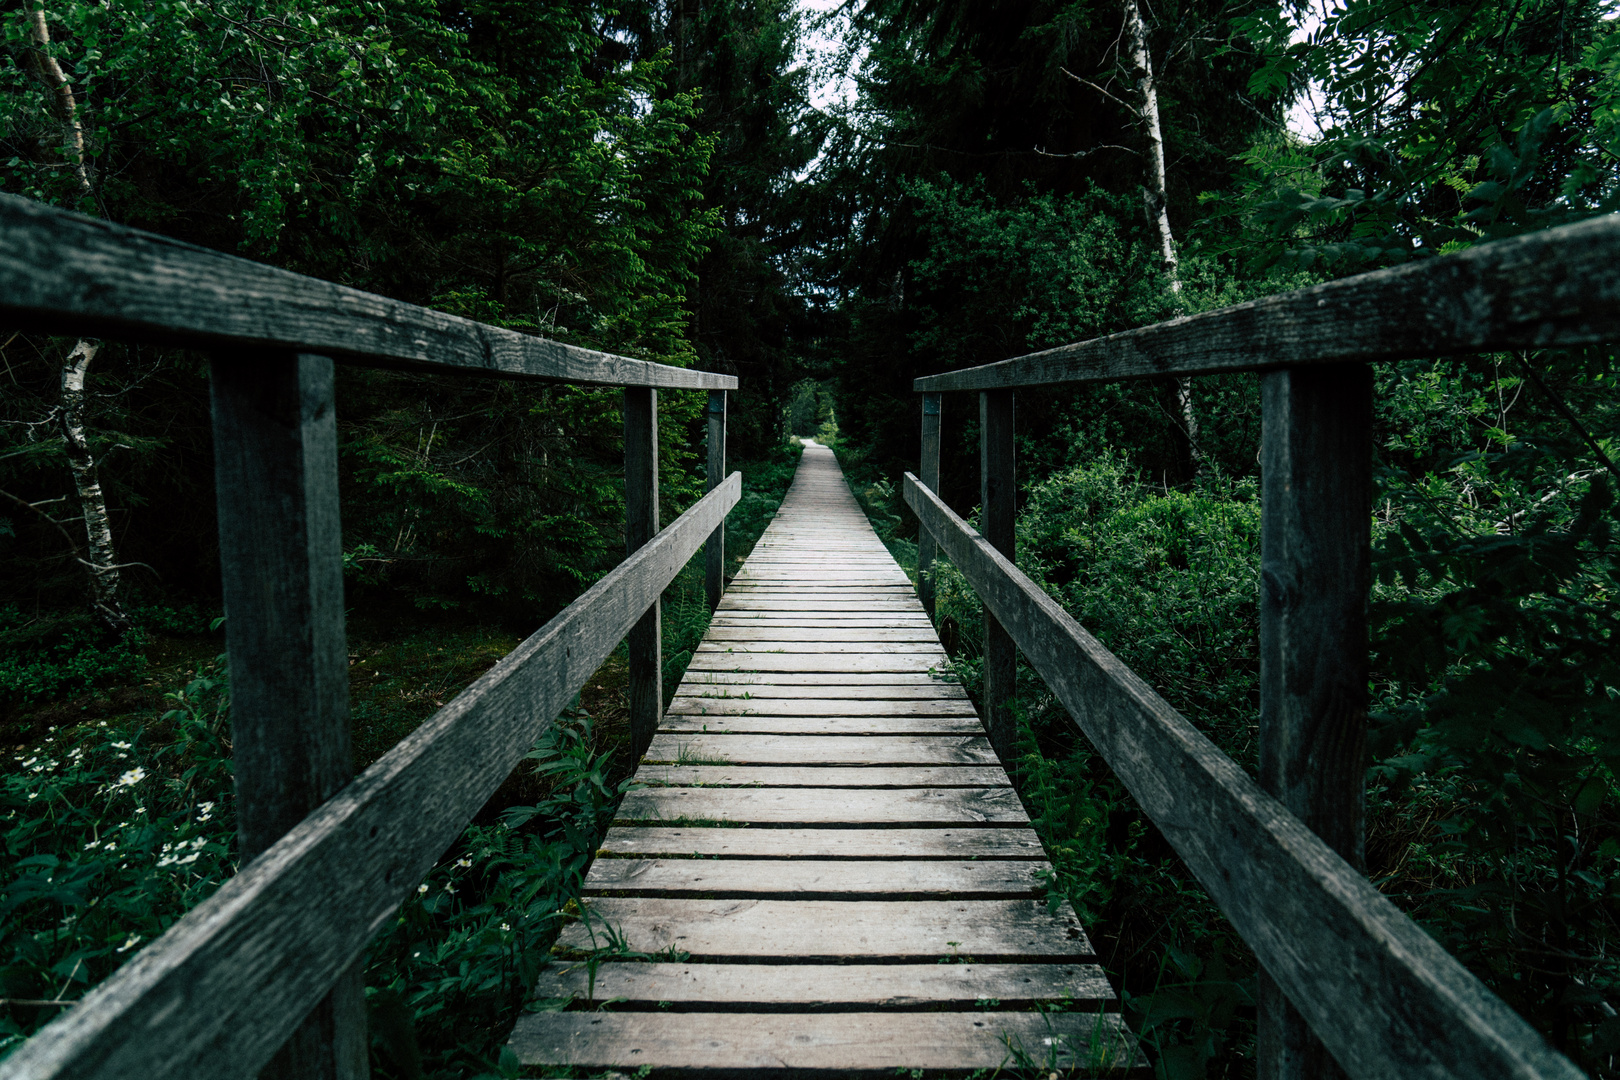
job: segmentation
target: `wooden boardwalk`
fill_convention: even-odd
[[[526,1014],[510,1041],[525,1066],[570,1066],[703,1074],[801,1071],[892,1075],[897,1068],[968,1072],[1023,1065],[1098,1073],[1141,1069],[1141,1058],[1072,908],[1040,899],[1045,854],[905,574],[870,529],[829,450],[810,445],[778,515],[730,587],[638,771],[647,788],[628,794],[586,881],[588,917],[565,929],[536,996],[575,1001],[566,1011]],[[617,959],[624,950],[660,955],[654,963]]]

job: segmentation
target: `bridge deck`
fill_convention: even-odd
[[[588,917],[564,930],[536,996],[575,1001],[566,1011],[527,1014],[510,1041],[523,1064],[704,1074],[796,1071],[893,1075],[896,1068],[962,1072],[1020,1064],[1085,1072],[1136,1071],[1142,1062],[1084,932],[1066,901],[1053,912],[1039,894],[1045,854],[906,576],[870,529],[829,450],[810,446],[778,515],[727,593],[638,771],[647,788],[627,795],[586,882]],[[687,957],[648,963],[614,958],[625,950]]]

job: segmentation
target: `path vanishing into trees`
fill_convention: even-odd
[[[783,506],[727,592],[636,774],[646,788],[628,794],[586,881],[585,917],[565,929],[535,996],[574,1001],[565,1011],[527,1014],[510,1041],[524,1065],[712,1070],[786,1068],[850,1073],[915,1069],[964,1071],[1018,1065],[1117,1072],[1145,1066],[1072,907],[1042,899],[1046,855],[907,577],[870,528],[829,449],[808,443]]]

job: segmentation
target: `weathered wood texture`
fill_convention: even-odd
[[[565,1064],[590,1069],[616,1068],[631,1071],[652,1060],[677,1075],[843,1075],[893,1079],[897,1071],[924,1070],[960,1075],[1018,1066],[1020,1054],[1042,1074],[1050,1071],[1068,1075],[1150,1075],[1143,1055],[1117,1013],[951,1012],[882,1012],[821,1013],[600,1013],[572,1012],[525,1016],[511,1043],[521,1061]]]
[[[782,787],[928,788],[1008,786],[1011,780],[1000,766],[908,767],[821,767],[800,769],[795,767],[703,765],[670,766],[643,764],[636,774],[637,781],[645,784],[690,787],[763,786]]]
[[[633,554],[658,534],[660,526],[658,461],[659,449],[656,389],[628,386],[623,392],[625,473],[626,539],[627,554]],[[629,720],[632,746],[637,754],[644,750],[652,738],[663,709],[661,599],[656,599],[632,628],[627,639]]]
[[[111,338],[199,348],[261,348],[314,353],[368,364],[578,383],[734,390],[736,377],[673,367],[594,351],[479,323],[8,195],[0,195],[0,321],[16,329],[67,335],[91,333]]]
[[[898,907],[888,900],[706,900],[602,897],[587,903],[588,916],[567,926],[559,936],[555,951],[568,956],[585,956],[605,944],[605,928],[611,928],[633,949],[650,953],[675,948],[702,959],[775,960],[798,963],[836,960],[844,957],[921,962],[949,962],[954,956],[990,962],[1049,962],[1093,958],[1092,947],[1067,903],[1054,915],[1044,900],[957,901],[919,900]]]
[[[1019,642],[1021,650],[1234,925],[1339,1063],[1355,1077],[1579,1077],[1581,1073],[1300,821],[1253,780],[909,473],[904,497],[940,546]]]
[[[919,472],[924,483],[937,490],[939,478],[942,402],[940,393],[929,393],[921,396],[922,411]],[[921,604],[931,619],[935,612],[935,584],[933,571],[936,554],[936,545],[932,537],[925,531],[918,537],[918,593]]]
[[[846,1043],[825,1068],[842,1076],[892,1072],[898,1059],[964,1074],[1010,1059],[1001,1035],[968,1012],[1000,998],[996,1020],[1021,1032],[1038,1020],[1037,1003],[1057,999],[1095,1015],[1114,1001],[1072,909],[1042,899],[1050,865],[911,587],[874,535],[826,449],[811,445],[781,509],[730,588],[636,775],[648,785],[625,795],[586,880],[584,919],[563,929],[558,955],[594,959],[597,1000],[609,995],[620,1013],[589,1012],[590,974],[561,965],[536,988],[542,998],[579,998],[565,1011],[526,1015],[511,1042],[527,1065],[628,1061],[675,1072],[696,1068],[690,1046],[727,1047],[712,1059],[742,1069],[759,1060],[779,1069],[813,1058],[780,1050],[816,1046],[827,1008],[852,1016],[881,1008],[899,1025],[926,1011],[933,1017],[901,1054],[877,1039]],[[636,951],[689,953],[686,964],[623,963],[591,956],[610,933]],[[668,1008],[689,1009],[681,1038],[644,1042],[633,1017]],[[842,614],[828,626],[794,626],[788,614],[813,604],[818,614]],[[1103,1033],[1128,1061],[1137,1061],[1129,1034],[1116,1024]],[[580,1043],[581,1016],[590,1016],[588,1043]],[[956,1041],[928,1050],[938,1031]],[[1067,1012],[1052,1019],[1059,1029],[1077,1021]],[[742,596],[770,607],[739,608]]]
[[[980,393],[980,447],[981,523],[988,542],[1010,562],[1015,562],[1015,523],[1016,467],[1014,437],[1014,391],[1002,389]],[[984,611],[984,641],[982,706],[986,728],[993,746],[1005,762],[1015,757],[1016,727],[1010,704],[1016,693],[1017,648],[1012,638],[987,606]]]
[[[1112,1006],[1116,999],[1102,969],[1092,964],[883,964],[765,966],[757,964],[604,964],[597,968],[593,989],[587,965],[558,962],[540,974],[537,998],[573,997],[601,1002],[622,999],[631,1007],[673,1005],[687,1009],[814,1005],[843,1010],[953,1007],[966,1010],[987,999],[997,999],[1003,1008],[1070,1001]],[[882,863],[874,865],[906,870],[908,863]]]
[[[817,826],[890,824],[894,827],[921,827],[940,824],[1027,825],[1029,820],[1015,791],[1010,787],[972,788],[854,790],[839,788],[688,788],[668,787],[629,792],[618,809],[618,820],[653,822],[680,818],[760,824],[782,823]]]
[[[912,385],[920,392],[976,390],[1291,366],[1417,358],[1470,352],[1602,343],[1620,340],[1620,216],[1610,216],[1481,245],[1462,252],[1349,278],[983,366],[919,378]]]
[[[604,855],[630,857],[683,856],[759,859],[834,859],[841,858],[915,860],[976,858],[989,859],[1044,859],[1044,852],[1034,831],[1021,829],[942,828],[938,829],[820,828],[737,829],[696,826],[616,827],[609,832],[600,849]]]
[[[1364,870],[1364,810],[1368,667],[1367,611],[1370,571],[1372,371],[1362,363],[1270,371],[1262,378],[1262,535],[1260,625],[1259,783],[1354,868]],[[1274,981],[1262,971],[1259,996],[1257,1063],[1261,1080],[1330,1080],[1344,1074]]]
[[[727,393],[723,390],[711,390],[708,395],[707,416],[707,453],[706,484],[707,490],[713,490],[725,475],[727,424]],[[705,544],[705,589],[707,602],[711,612],[718,606],[724,591],[725,524],[723,520]]]
[[[352,778],[348,662],[345,640],[333,364],[326,356],[245,352],[216,356],[210,376],[222,582],[232,683],[232,742],[239,848],[244,864],[264,852]],[[369,1055],[362,972],[351,966],[267,1065],[264,1076],[343,1080],[367,1076]]]
[[[734,474],[336,794],[138,955],[0,1065],[3,1080],[154,1075],[152,1063],[160,1061],[169,1076],[238,1078],[263,1066],[425,874],[550,723],[696,551],[740,495],[740,475]]]
[[[595,861],[584,887],[587,895],[613,895],[621,892],[650,897],[704,897],[712,899],[852,899],[885,896],[946,896],[957,899],[996,899],[1035,898],[1050,864],[1030,861],[933,861],[925,862],[834,860],[632,860],[607,858]]]
[[[655,736],[644,757],[647,761],[674,764],[684,761],[727,764],[884,765],[990,765],[998,762],[986,738],[967,736],[840,736],[735,734],[660,734]]]

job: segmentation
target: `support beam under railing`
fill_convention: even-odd
[[[333,361],[321,356],[243,350],[215,355],[210,371],[222,577],[232,692],[232,739],[240,856],[246,866],[347,783],[353,774],[349,719],[349,680],[345,637]],[[358,963],[349,968],[260,1073],[267,1080],[357,1080],[369,1074],[363,973]]]
[[[708,395],[707,418],[707,456],[706,491],[713,491],[725,478],[727,423],[727,393],[722,390],[711,390]],[[724,588],[724,558],[725,524],[723,520],[705,544],[705,590],[708,607],[711,612],[718,607]]]
[[[980,393],[981,532],[985,539],[1010,561],[1015,562],[1015,488],[1014,402],[1012,390],[991,390]],[[1016,744],[1016,729],[1010,703],[1015,694],[1017,648],[1012,638],[987,606],[984,615],[984,646],[982,715],[991,743],[1004,764],[1011,764]]]
[[[1367,609],[1370,573],[1372,375],[1368,365],[1351,363],[1277,370],[1262,376],[1262,539],[1260,613],[1259,782],[1354,868],[1363,871],[1368,659]],[[1259,1080],[1331,1080],[1344,1074],[1276,983],[1262,970],[1260,980],[1257,1051]]]
[[[635,553],[659,532],[659,508],[657,390],[643,387],[627,387],[624,391],[624,433],[626,480],[626,555]],[[631,630],[627,639],[629,671],[628,686],[631,737],[636,757],[643,753],[654,735],[662,710],[661,601],[655,600]]]
[[[922,420],[919,471],[920,480],[933,491],[938,491],[939,479],[941,416],[941,394],[925,392],[922,396]],[[936,594],[934,576],[934,563],[936,555],[936,541],[926,529],[920,529],[918,543],[918,585],[919,599],[930,618],[934,618]]]

